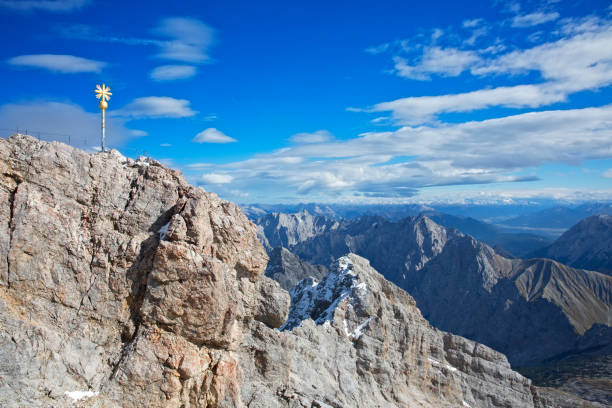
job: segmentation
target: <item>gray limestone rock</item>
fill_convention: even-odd
[[[307,278],[292,290],[292,304],[288,322],[281,332],[268,331],[259,323],[240,349],[241,361],[252,363],[243,365],[245,384],[242,391],[243,399],[253,407],[328,407],[525,407],[546,406],[534,401],[537,391],[530,381],[512,370],[504,355],[478,343],[434,329],[421,315],[410,295],[385,279],[370,266],[368,261],[352,253],[337,261],[329,274],[318,284]]]
[[[302,280],[308,277],[311,277],[318,281],[327,275],[328,269],[321,265],[314,265],[302,260],[285,248],[281,247],[276,247],[269,253],[270,259],[265,274],[279,283],[282,288],[289,291]]]
[[[254,320],[268,327],[279,327],[286,318],[290,297],[275,282],[263,276],[268,256],[256,239],[256,228],[234,205],[188,185],[180,174],[150,159],[128,160],[115,151],[91,155],[59,143],[47,143],[20,134],[0,143],[0,301],[0,407],[69,407],[76,406],[107,407],[190,407],[218,405],[241,406],[239,366],[235,352]]]
[[[277,212],[267,214],[257,220],[258,230],[258,238],[266,248],[269,251],[276,247],[282,247],[291,249],[295,245],[319,234],[337,228],[339,224],[335,221],[324,216],[314,215],[305,210],[294,214],[279,213]]]

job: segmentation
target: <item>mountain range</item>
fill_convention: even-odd
[[[338,228],[341,222],[345,225],[356,222],[357,219],[345,218],[331,218],[324,215],[315,215],[304,209],[297,213],[282,213],[276,212],[266,213],[253,220],[258,226],[259,238],[269,252],[274,247],[280,246],[290,249],[295,245],[307,239],[320,234],[328,230]],[[437,223],[448,228],[455,228],[493,246],[497,247],[513,256],[520,257],[551,244],[553,240],[545,236],[527,233],[511,233],[495,225],[478,220],[474,218],[447,214],[432,210],[420,211],[420,215],[426,215]],[[377,216],[389,221],[388,217]]]
[[[612,337],[610,306],[612,297],[612,280],[608,276],[595,272],[572,268],[549,259],[522,260],[513,258],[453,228],[442,227],[425,215],[392,222],[382,217],[365,216],[355,220],[343,220],[335,227],[291,246],[291,251],[300,258],[313,264],[326,265],[346,253],[352,252],[364,257],[389,280],[405,290],[415,298],[424,315],[436,327],[477,340],[505,353],[514,365],[534,364],[564,354],[607,345]]]

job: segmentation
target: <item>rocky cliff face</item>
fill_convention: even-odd
[[[483,345],[432,328],[421,315],[411,297],[374,270],[364,258],[351,254],[337,261],[328,275],[319,284],[308,278],[293,289],[290,316],[282,331],[260,330],[242,346],[243,359],[254,358],[256,363],[246,375],[251,378],[246,385],[253,394],[254,406],[343,407],[526,407],[545,405],[528,379],[513,371],[503,355]]]
[[[326,231],[335,229],[338,225],[337,222],[324,216],[313,215],[304,210],[294,214],[279,213],[277,212],[267,214],[257,220],[258,230],[258,237],[267,250],[279,247],[291,248],[298,243],[320,234]]]
[[[548,247],[531,254],[531,256],[551,258],[575,268],[599,271],[612,276],[612,215],[601,214],[588,217],[579,222],[566,232]]]
[[[278,282],[282,288],[289,291],[302,280],[309,277],[313,278],[318,281],[325,277],[328,272],[327,268],[321,265],[314,265],[302,260],[284,247],[275,247],[269,254],[270,258],[265,273],[269,277]]]
[[[471,341],[432,329],[419,313],[412,298],[374,272],[363,259],[350,255],[335,275],[346,274],[346,285],[318,284],[334,293],[316,299],[335,304],[328,314],[329,320],[319,326],[307,318],[291,330],[279,331],[289,311],[289,294],[263,275],[267,259],[263,247],[257,242],[255,226],[232,204],[186,184],[181,175],[152,160],[129,160],[114,152],[90,155],[62,144],[40,142],[30,137],[18,136],[0,142],[0,378],[0,406],[7,407],[387,407],[405,406],[470,407],[550,406],[524,377],[512,371],[503,355]]]
[[[602,274],[570,268],[553,261],[543,259],[527,261],[506,258],[487,245],[457,231],[439,226],[425,216],[403,219],[396,223],[365,217],[358,221],[303,242],[293,247],[296,254],[306,260],[319,263],[348,251],[354,252],[368,259],[385,277],[413,295],[426,318],[437,327],[484,343],[507,354],[513,364],[531,364],[561,354],[610,343],[612,336],[612,279]]]
[[[128,161],[116,152],[90,155],[62,144],[41,142],[23,135],[0,141],[0,378],[0,405],[5,407],[40,406],[78,406],[107,407],[173,407],[241,406],[239,347],[254,320],[268,327],[278,327],[284,322],[290,297],[274,282],[262,276],[268,259],[256,237],[255,228],[234,205],[187,184],[180,174],[150,160]]]

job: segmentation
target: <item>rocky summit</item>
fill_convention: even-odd
[[[25,135],[0,140],[0,392],[0,407],[481,407],[553,407],[526,378],[513,371],[503,355],[483,345],[432,328],[421,315],[412,298],[372,269],[366,260],[352,254],[340,259],[331,273],[319,283],[300,284],[290,311],[290,295],[264,273],[268,257],[257,239],[256,228],[235,205],[187,184],[180,174],[151,159],[128,160],[115,151],[89,154],[62,144],[41,142]]]
[[[103,407],[173,407],[242,406],[238,349],[255,321],[269,328],[284,324],[290,296],[273,281],[263,276],[268,257],[256,239],[256,229],[234,205],[187,184],[179,173],[148,159],[128,160],[115,151],[91,155],[59,143],[45,143],[24,135],[0,141],[0,327],[0,407],[59,407],[80,406]]]

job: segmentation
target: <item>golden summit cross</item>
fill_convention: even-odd
[[[105,150],[105,110],[109,107],[107,102],[112,94],[109,87],[107,87],[103,82],[102,86],[96,84],[95,94],[96,92],[96,98],[100,100],[98,106],[101,111],[101,149],[103,153]]]

